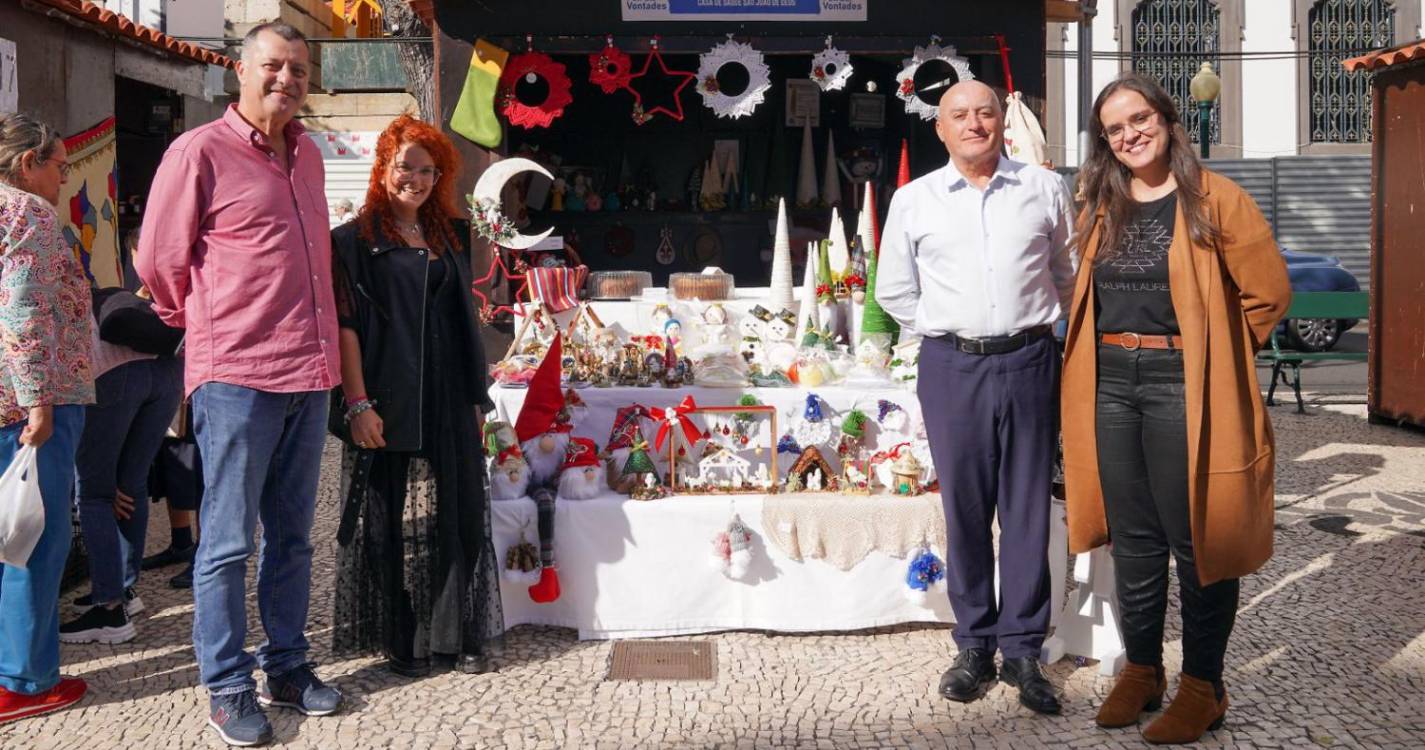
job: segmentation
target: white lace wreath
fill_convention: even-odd
[[[938,107],[926,103],[919,98],[915,89],[914,76],[921,65],[931,60],[939,59],[949,64],[958,76],[959,82],[974,79],[967,59],[957,55],[954,45],[943,47],[934,42],[926,47],[916,46],[913,56],[904,60],[903,69],[896,75],[897,83],[896,95],[904,101],[907,113],[919,115],[922,120],[932,120],[938,117]]]
[[[811,77],[823,91],[830,91],[839,90],[845,87],[853,72],[849,54],[828,44],[827,48],[816,54],[812,61]]]
[[[747,44],[728,39],[700,56],[697,89],[702,96],[705,104],[719,117],[734,119],[751,115],[765,99],[766,92],[770,89],[770,71],[761,52]],[[730,64],[739,65],[746,69],[748,76],[747,87],[739,94],[732,96],[718,90],[717,73],[722,67]]]

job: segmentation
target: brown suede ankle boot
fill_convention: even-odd
[[[1147,726],[1142,733],[1145,740],[1154,744],[1184,744],[1198,741],[1205,732],[1219,728],[1223,723],[1229,702],[1225,691],[1221,701],[1217,699],[1211,683],[1183,674],[1180,679],[1179,690],[1169,706],[1160,717]]]
[[[1166,688],[1166,681],[1162,666],[1139,665],[1130,662],[1119,676],[1113,688],[1098,712],[1096,722],[1100,727],[1109,728],[1126,727],[1137,723],[1141,712],[1160,709]]]

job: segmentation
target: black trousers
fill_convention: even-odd
[[[952,636],[959,649],[976,648],[1001,651],[1006,658],[1038,656],[1050,619],[1050,581],[1047,555],[1060,357],[1053,338],[1045,336],[1014,352],[989,355],[968,354],[939,339],[925,338],[920,349],[918,391],[929,445],[940,482],[947,529],[946,581],[956,624]],[[995,557],[991,524],[997,519],[1000,527],[999,592],[994,591]]]
[[[1176,558],[1183,623],[1183,673],[1218,684],[1222,675],[1224,655],[1237,610],[1240,583],[1233,578],[1202,587],[1195,567],[1189,518],[1187,440],[1182,353],[1164,350],[1129,351],[1117,346],[1099,346],[1096,431],[1099,470],[1116,571],[1116,585],[1127,657],[1134,664],[1160,666],[1168,587],[1169,554]]]

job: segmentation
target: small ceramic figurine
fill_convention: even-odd
[[[675,318],[669,318],[664,324],[662,332],[669,345],[676,352],[681,353],[681,347],[682,333],[681,322]]]
[[[655,306],[650,314],[650,319],[651,323],[650,330],[655,333],[661,335],[665,332],[667,322],[673,318],[671,309],[666,304],[660,303]]]

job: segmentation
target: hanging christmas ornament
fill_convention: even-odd
[[[656,260],[663,265],[671,265],[676,258],[676,251],[673,244],[671,228],[665,225],[660,232],[660,243],[656,251]]]
[[[571,82],[567,75],[565,66],[543,53],[532,51],[532,36],[527,36],[527,52],[512,57],[500,76],[500,97],[501,111],[512,125],[525,128],[548,127],[563,114],[565,107],[572,102]]]
[[[928,602],[928,595],[932,587],[942,591],[945,587],[945,565],[928,547],[921,547],[912,556],[905,578],[906,587],[905,594],[908,600],[919,606],[926,606]]]
[[[793,435],[798,443],[804,446],[812,446],[827,443],[832,435],[832,424],[825,419],[820,398],[813,393],[806,396],[803,418],[798,422],[793,431]]]
[[[898,84],[896,94],[904,102],[907,113],[918,115],[924,120],[932,120],[938,116],[938,101],[948,88],[959,82],[974,79],[967,59],[957,55],[953,45],[940,47],[940,37],[932,36],[932,43],[925,47],[916,46],[913,56],[904,60],[903,69],[896,76]]]
[[[606,45],[603,50],[589,55],[590,72],[589,77],[590,82],[598,86],[606,94],[612,94],[621,89],[627,89],[632,78],[632,62],[629,56],[614,45],[612,36],[606,36]]]
[[[635,100],[632,115],[635,122],[640,125],[645,124],[660,112],[677,121],[681,121],[685,118],[680,98],[681,92],[698,77],[696,73],[685,71],[670,70],[660,54],[659,39],[656,35],[651,42],[651,49],[640,71],[631,76],[627,88],[634,94]],[[665,80],[670,79],[679,79],[672,91],[671,100],[671,108],[661,101],[651,105],[644,101],[644,93],[639,88],[652,89],[644,85],[645,80],[654,81],[661,79]],[[650,70],[655,61],[660,71],[653,76],[649,76]]]
[[[541,568],[538,548],[527,539],[525,528],[521,527],[519,542],[506,549],[505,568],[501,576],[509,583],[520,585],[532,585],[538,582]]]
[[[710,561],[714,568],[730,579],[742,579],[748,574],[753,557],[753,532],[741,521],[740,516],[735,514],[725,530],[717,533],[712,540],[712,553]]]
[[[702,95],[704,102],[718,117],[735,119],[751,115],[764,100],[766,92],[770,89],[770,71],[762,54],[748,44],[734,41],[729,33],[728,40],[715,46],[708,52],[700,56],[697,90]]]
[[[832,91],[844,88],[852,75],[853,70],[848,53],[832,46],[832,37],[826,36],[826,48],[813,56],[811,77],[823,91]]]

